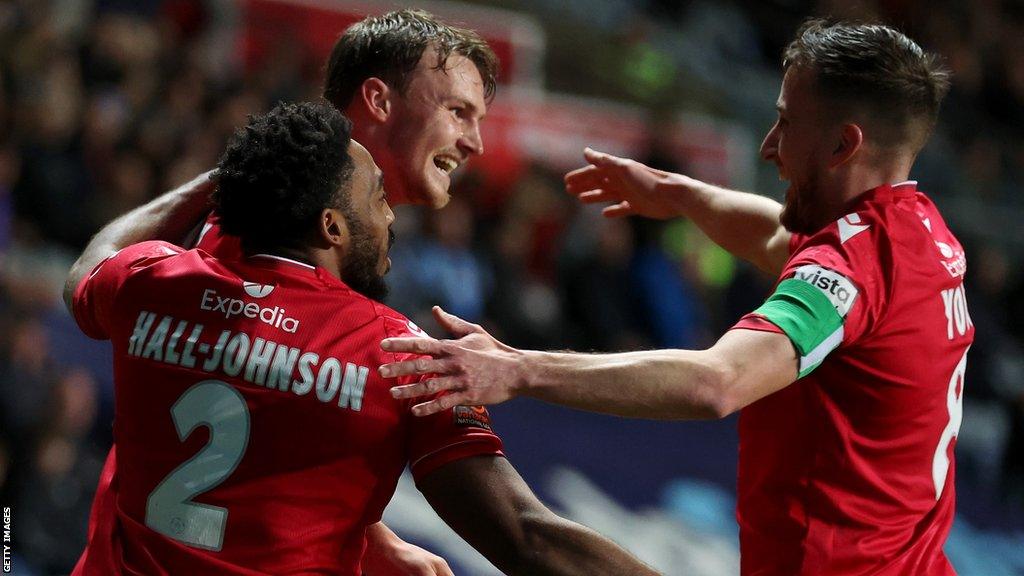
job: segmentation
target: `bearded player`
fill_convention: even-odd
[[[108,225],[92,240],[70,273],[68,301],[78,324],[89,336],[113,340],[119,482],[112,490],[117,524],[112,537],[119,552],[108,566],[91,565],[102,574],[361,574],[366,528],[378,522],[407,463],[424,497],[450,526],[501,569],[509,574],[654,574],[612,542],[545,509],[502,455],[500,440],[492,433],[486,410],[459,409],[414,419],[409,402],[392,399],[388,389],[417,379],[384,379],[371,369],[386,361],[414,359],[380,351],[380,338],[417,334],[406,318],[382,305],[393,218],[381,173],[366,150],[350,138],[350,123],[329,104],[281,105],[234,134],[214,176],[219,187],[214,197],[223,228],[240,239],[244,257],[226,260],[159,241],[139,242],[131,214]],[[203,209],[204,194],[172,193],[187,210]]]
[[[381,367],[388,377],[431,371],[441,376],[393,390],[401,398],[447,390],[450,394],[422,402],[414,411],[424,415],[459,404],[490,404],[523,394],[579,408],[634,417],[719,418],[741,410],[738,497],[742,573],[753,575],[953,575],[942,549],[954,517],[953,449],[961,421],[966,354],[975,335],[964,297],[965,253],[934,205],[910,177],[914,160],[930,135],[948,85],[948,73],[910,39],[889,27],[810,21],[786,50],[778,119],[760,149],[790,183],[784,207],[763,197],[724,190],[681,175],[654,170],[636,162],[588,151],[589,166],[566,175],[567,190],[586,202],[607,202],[606,216],[690,217],[719,244],[779,278],[772,295],[705,351],[667,350],[604,355],[522,352],[497,342],[478,327],[437,311],[439,318],[464,339],[444,342],[416,339],[384,341],[386,350],[431,353],[438,361]]]
[[[366,18],[350,27],[337,41],[328,62],[323,97],[353,121],[353,138],[363,144],[384,170],[390,205],[417,204],[440,208],[447,204],[451,173],[472,157],[484,152],[479,125],[494,94],[498,62],[491,48],[473,31],[450,26],[421,10],[403,10]],[[380,522],[367,531],[369,543],[365,567],[369,574],[397,572],[446,575],[451,573],[443,560],[403,542]],[[168,198],[153,204],[131,224],[136,229],[179,244],[208,211],[183,216],[175,211],[181,206]],[[217,213],[212,213],[201,231],[197,247],[223,258],[238,258],[242,254],[239,239],[219,229]],[[108,486],[115,481],[116,459],[113,448],[105,464],[95,501],[103,501]],[[210,181],[203,175],[180,189],[179,193],[209,193]],[[103,537],[113,519],[96,518],[95,513],[90,521],[90,538]],[[173,219],[177,235],[172,235],[156,225]],[[94,511],[109,508],[94,504]],[[154,237],[142,233],[140,240]]]

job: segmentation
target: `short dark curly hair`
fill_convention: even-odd
[[[874,122],[876,140],[886,146],[909,144],[917,148],[923,146],[935,124],[941,103],[950,87],[950,73],[942,64],[937,55],[928,53],[907,36],[885,25],[840,22],[823,19],[810,19],[803,24],[783,53],[783,67],[806,69],[814,73],[818,90],[832,106],[844,111],[862,113]]]
[[[367,18],[349,27],[336,43],[328,61],[324,91],[324,97],[342,111],[347,107],[364,81],[371,77],[381,78],[400,93],[404,91],[425,50],[432,46],[439,58],[437,69],[443,70],[452,53],[464,56],[474,63],[483,80],[485,100],[490,102],[496,90],[496,79],[499,69],[499,60],[487,42],[475,31],[448,25],[425,11],[405,9]]]
[[[308,242],[322,209],[337,208],[346,213],[350,203],[349,190],[354,164],[348,150],[351,139],[351,122],[340,112],[327,103],[280,103],[266,114],[250,117],[248,125],[233,134],[213,176],[218,186],[213,197],[222,232],[240,237],[244,251],[251,253],[286,247],[301,248]]]

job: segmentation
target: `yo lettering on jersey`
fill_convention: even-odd
[[[967,305],[965,290],[962,282],[954,288],[942,290],[941,293],[945,315],[947,322],[947,336],[948,340],[952,340],[956,337],[962,337],[973,327],[973,323],[970,317]]]

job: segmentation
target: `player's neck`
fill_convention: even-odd
[[[837,181],[834,189],[840,191],[842,201],[846,203],[853,200],[869,190],[885,185],[900,183],[908,180],[911,166],[909,162],[901,162],[895,161],[890,163],[869,165],[868,164],[852,165],[843,173],[838,175]]]

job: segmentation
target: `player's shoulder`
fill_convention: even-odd
[[[857,261],[873,261],[878,259],[879,253],[887,250],[885,246],[888,242],[885,219],[874,208],[865,206],[848,212],[812,234],[795,236],[791,249],[790,263],[807,260],[818,261],[824,264],[844,262],[849,265]]]
[[[130,271],[135,271],[151,267],[161,263],[165,263],[175,259],[185,252],[183,248],[164,241],[145,241],[125,247],[113,254],[105,260],[94,270],[94,274],[104,268],[124,269]]]
[[[401,313],[379,302],[367,299],[380,322],[383,336],[388,338],[395,337],[430,337],[427,333]]]

